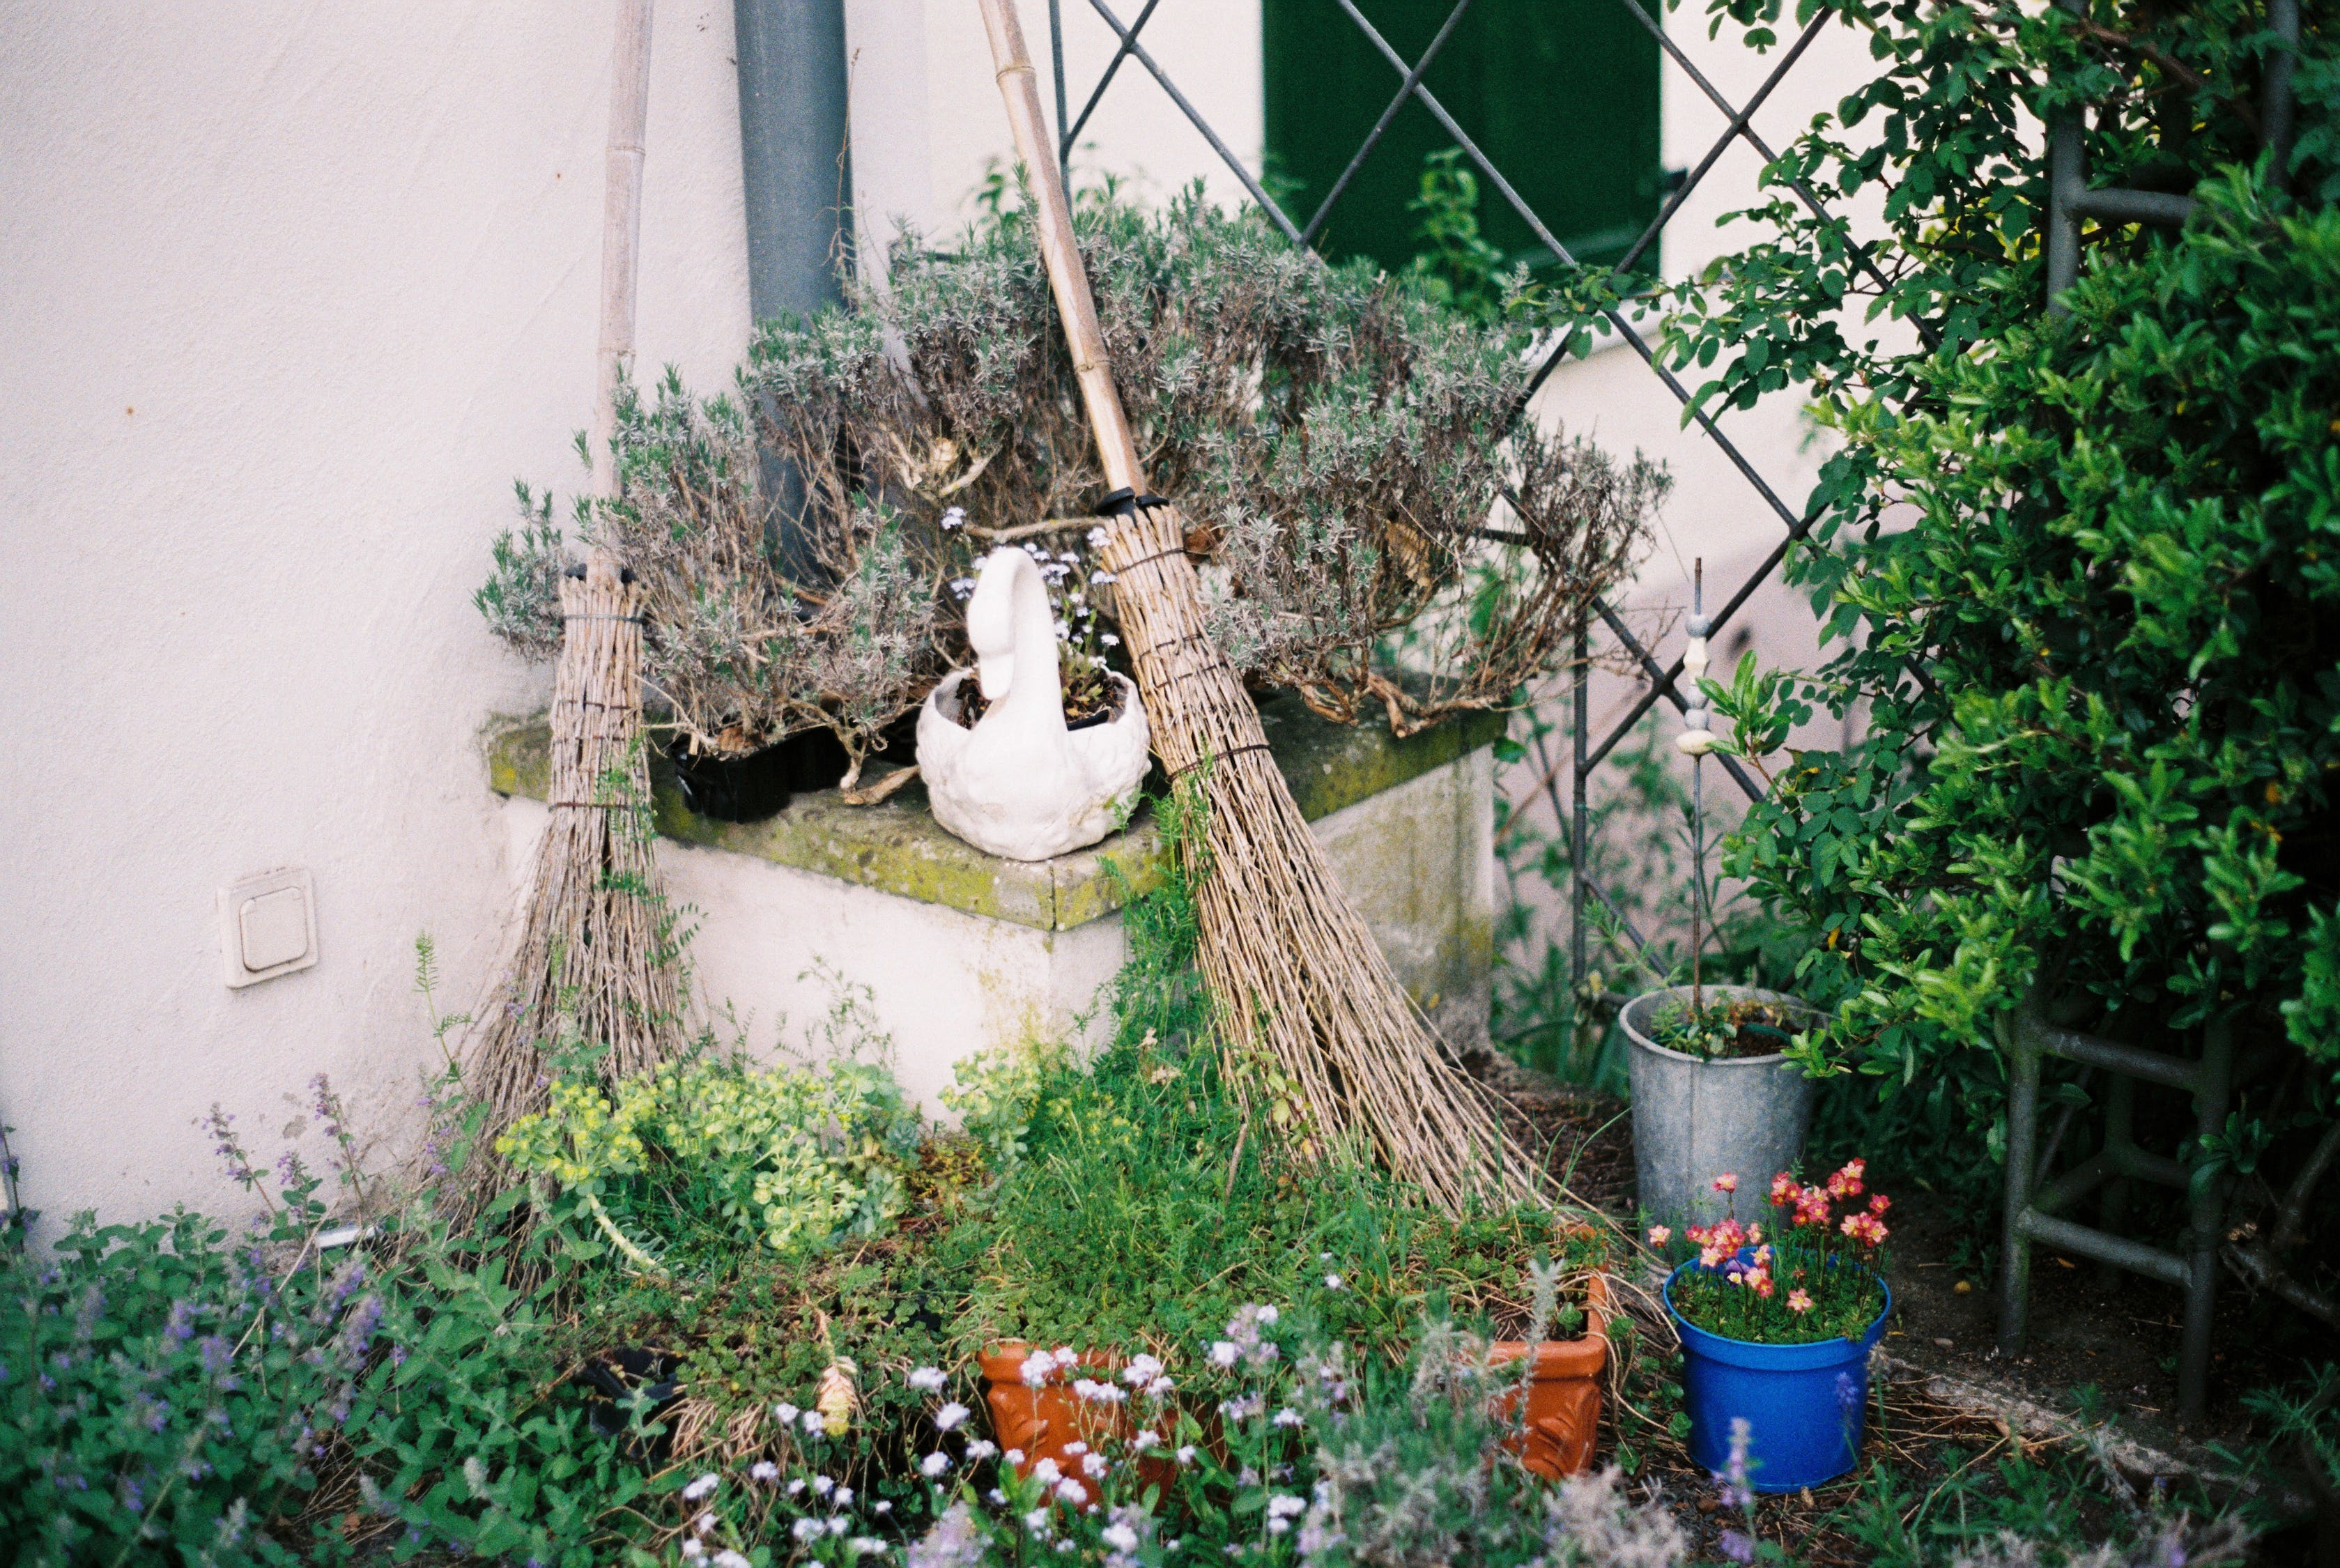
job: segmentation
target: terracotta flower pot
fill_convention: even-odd
[[[1067,1446],[1078,1441],[1094,1450],[1108,1441],[1122,1444],[1133,1440],[1139,1427],[1128,1403],[1083,1400],[1071,1384],[1082,1375],[1101,1382],[1114,1382],[1125,1365],[1122,1356],[1085,1352],[1078,1365],[1036,1388],[1023,1381],[1023,1366],[1036,1347],[1019,1340],[990,1346],[978,1358],[996,1438],[1004,1451],[1020,1451],[1024,1458],[1016,1466],[1018,1475],[1027,1478],[1042,1458],[1052,1459],[1066,1476],[1081,1476],[1080,1456],[1066,1454]],[[1175,1468],[1167,1457],[1140,1460],[1140,1475],[1168,1492]]]
[[[1558,1479],[1587,1470],[1593,1456],[1601,1405],[1601,1386],[1609,1355],[1606,1331],[1611,1303],[1603,1276],[1591,1275],[1587,1289],[1585,1333],[1574,1340],[1542,1342],[1534,1346],[1524,1431],[1505,1446],[1521,1455],[1525,1469],[1549,1479]],[[1496,1341],[1490,1347],[1492,1362],[1514,1362],[1527,1356],[1532,1349],[1525,1341]],[[1514,1391],[1501,1403],[1507,1414],[1520,1395]]]

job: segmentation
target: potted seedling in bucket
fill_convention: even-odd
[[[1727,1210],[1708,1179],[1716,1171],[1775,1170],[1792,1166],[1800,1153],[1812,1114],[1812,1083],[1786,1052],[1797,1036],[1821,1021],[1819,1011],[1786,994],[1745,986],[1703,984],[1701,967],[1703,938],[1713,923],[1706,874],[1702,780],[1705,756],[1718,750],[1753,759],[1743,734],[1736,744],[1714,734],[1700,679],[1708,663],[1701,562],[1697,570],[1685,672],[1700,690],[1700,705],[1688,710],[1678,746],[1692,759],[1692,873],[1691,983],[1645,992],[1624,1006],[1619,1018],[1628,1046],[1639,1201],[1648,1216],[1671,1225],[1712,1222]]]
[[[1754,1491],[1778,1494],[1819,1485],[1853,1469],[1861,1442],[1869,1384],[1868,1359],[1882,1334],[1892,1297],[1882,1275],[1888,1197],[1863,1195],[1864,1160],[1855,1158],[1820,1185],[1806,1186],[1786,1170],[1775,1175],[1769,1190],[1770,1221],[1741,1225],[1734,1212],[1710,1225],[1685,1226],[1679,1242],[1669,1226],[1651,1227],[1651,1245],[1695,1249],[1667,1278],[1663,1298],[1682,1343],[1684,1395],[1692,1462],[1718,1474],[1732,1466],[1732,1427],[1746,1423]],[[1734,1201],[1739,1179],[1727,1172],[1709,1184],[1720,1197]]]

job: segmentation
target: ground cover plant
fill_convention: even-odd
[[[1091,1076],[1045,1051],[973,1063],[963,1077],[964,1132],[924,1135],[906,1157],[887,1156],[897,1197],[866,1226],[824,1216],[774,1245],[761,1214],[736,1212],[781,1132],[757,1108],[824,1083],[805,1069],[760,1074],[710,1047],[633,1098],[622,1083],[605,1103],[649,1106],[641,1172],[562,1177],[594,1145],[571,1136],[461,1234],[432,1211],[433,1181],[459,1174],[479,1121],[457,1079],[431,1086],[433,1136],[411,1200],[361,1170],[348,1118],[321,1084],[311,1109],[336,1163],[322,1182],[291,1157],[272,1172],[221,1118],[212,1130],[267,1213],[256,1233],[197,1221],[107,1232],[84,1228],[51,1257],[14,1259],[0,1272],[0,1509],[16,1562],[1676,1563],[1720,1523],[1725,1553],[1784,1558],[1780,1526],[1726,1475],[1683,1492],[1629,1483],[1613,1470],[1553,1485],[1518,1465],[1517,1364],[1492,1354],[1495,1339],[1583,1332],[1580,1282],[1618,1255],[1544,1214],[1492,1212],[1454,1221],[1421,1207],[1371,1174],[1278,1150],[1274,1084],[1219,1057],[1186,960],[1189,893],[1175,878],[1135,908],[1115,1038]],[[1842,1508],[1831,1539],[1869,1529],[1899,1561],[1943,1563],[2004,1527],[2062,1562],[2073,1543],[2175,1541],[2198,1562],[2224,1561],[2222,1537],[2144,1503],[2130,1516],[2032,1507],[2072,1486],[2037,1461],[1981,1481],[1929,1520],[1891,1490],[1898,1470],[1879,1467]],[[1038,1370],[1103,1413],[1128,1414],[1051,1472],[1000,1453],[971,1364],[974,1352],[1008,1331],[1061,1348]],[[847,1115],[799,1127],[803,1150],[848,1178],[856,1108],[891,1104],[856,1074],[884,1054],[850,997],[814,1037],[838,1047]],[[1662,1343],[1611,1328],[1627,1374],[1612,1386],[1646,1408],[1667,1375]],[[661,1117],[704,1138],[704,1180],[647,1179],[681,1142]],[[652,1260],[617,1244],[574,1192],[599,1178],[604,1206]],[[1131,1218],[1168,1244],[1157,1254],[1092,1227]],[[1662,1398],[1635,1415],[1641,1454],[1665,1442]],[[1117,1251],[1179,1282],[1158,1291]]]
[[[1113,990],[1113,1040],[1091,1061],[1044,1048],[970,1063],[961,1105],[1000,1177],[979,1211],[937,1245],[938,1255],[961,1257],[974,1286],[956,1334],[967,1352],[1003,1339],[1122,1345],[1190,1339],[1251,1302],[1304,1308],[1324,1331],[1394,1354],[1425,1310],[1523,1323],[1522,1268],[1530,1258],[1568,1261],[1576,1278],[1608,1263],[1607,1245],[1565,1215],[1532,1204],[1447,1219],[1368,1163],[1318,1146],[1307,1129],[1297,1092],[1267,1059],[1245,1055],[1214,1027],[1210,998],[1195,982],[1195,910],[1187,861],[1172,852],[1164,883],[1125,912],[1128,959]],[[1180,791],[1159,812],[1168,839],[1195,830],[1194,792]],[[1582,1325],[1581,1302],[1558,1308],[1572,1329]],[[1131,1245],[1099,1246],[1099,1237],[1131,1237]]]

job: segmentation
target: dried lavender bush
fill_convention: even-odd
[[[1666,483],[1662,471],[1514,424],[1530,372],[1526,330],[1475,323],[1364,265],[1333,268],[1285,242],[1256,214],[1222,213],[1193,189],[1150,213],[1106,187],[1083,193],[1076,221],[1114,371],[1153,481],[1184,506],[1215,590],[1212,631],[1250,676],[1296,690],[1317,712],[1344,722],[1374,705],[1405,733],[1458,709],[1500,707],[1555,661],[1596,595],[1627,572]],[[1004,203],[947,253],[899,240],[883,287],[854,283],[845,310],[763,325],[732,397],[693,402],[669,374],[652,406],[630,405],[619,424],[625,496],[583,518],[650,583],[650,677],[684,734],[727,753],[826,723],[857,751],[964,651],[948,584],[1004,533],[1081,551],[1102,480],[1046,279],[1019,207]],[[497,630],[525,651],[541,647],[542,581],[560,543],[540,505],[503,542],[481,604]],[[762,473],[793,472],[789,521],[813,560],[786,571],[771,551]],[[955,507],[974,525],[945,526]]]
[[[609,542],[644,586],[645,684],[662,720],[700,750],[741,755],[807,729],[828,727],[846,744],[855,774],[880,729],[920,700],[947,667],[937,650],[939,535],[914,528],[890,505],[862,493],[840,494],[835,508],[810,508],[793,572],[768,544],[767,516],[755,428],[738,400],[692,398],[670,369],[647,404],[632,386],[620,389],[616,435],[620,496],[576,505],[577,531],[588,542]],[[497,571],[477,598],[493,630],[524,653],[545,647],[544,586],[558,580],[562,545],[550,506],[521,486],[522,529],[497,541]]]

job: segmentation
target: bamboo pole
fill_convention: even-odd
[[[1014,0],[980,0],[1000,88],[1036,205],[1034,223],[1107,481],[1139,499],[1104,522],[1098,560],[1115,577],[1115,603],[1160,756],[1174,779],[1193,779],[1204,792],[1205,842],[1185,846],[1197,887],[1201,963],[1223,1030],[1238,1046],[1264,1047],[1298,1087],[1312,1125],[1332,1143],[1366,1146],[1450,1212],[1483,1201],[1543,1196],[1546,1183],[1533,1163],[1503,1132],[1490,1095],[1453,1063],[1393,974],[1372,933],[1341,888],[1269,752],[1263,724],[1240,679],[1208,637],[1199,584],[1175,509],[1149,494],[1132,432],[1115,383]]]
[[[651,0],[619,0],[606,155],[596,401],[590,442],[595,493],[608,498],[617,494],[612,452],[617,388],[631,366],[637,311],[641,194],[644,165],[652,14]]]

